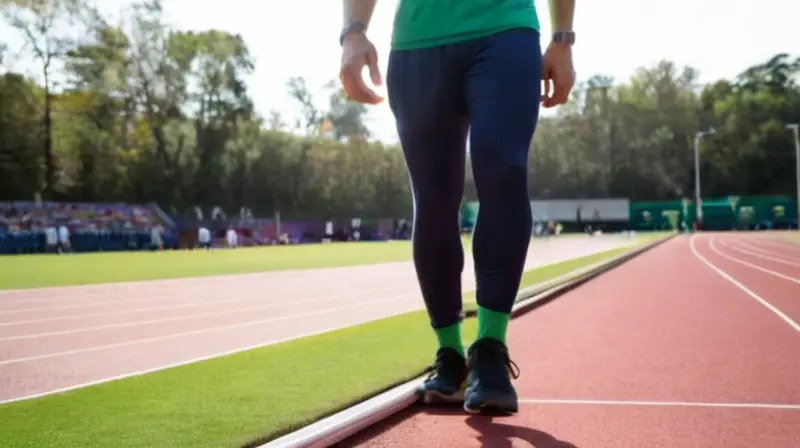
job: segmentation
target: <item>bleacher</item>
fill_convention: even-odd
[[[165,248],[177,248],[177,235],[168,223],[163,222],[151,207],[137,204],[33,202],[0,202],[0,254],[46,253],[45,229],[50,226],[65,226],[69,229],[72,251],[79,252],[132,250],[143,250],[150,249],[151,230],[156,226],[163,228],[163,240]]]

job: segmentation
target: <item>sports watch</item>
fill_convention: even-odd
[[[572,31],[555,31],[552,36],[552,42],[556,43],[565,44],[570,46],[575,43],[575,33]]]

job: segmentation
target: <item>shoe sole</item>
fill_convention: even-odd
[[[428,404],[460,404],[464,402],[464,391],[457,391],[456,393],[449,395],[436,390],[424,390],[421,395],[423,403]]]
[[[504,416],[510,416],[519,413],[517,408],[506,407],[489,404],[481,405],[477,407],[471,407],[464,404],[464,410],[469,413],[475,415],[493,416],[497,417]]]
[[[497,416],[512,415],[518,413],[518,402],[515,394],[498,393],[490,394],[483,393],[485,399],[471,403],[467,401],[464,402],[464,410],[471,414],[478,414],[490,416]]]

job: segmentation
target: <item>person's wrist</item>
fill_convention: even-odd
[[[367,38],[365,32],[356,31],[352,31],[342,37],[342,46],[348,45],[352,45],[353,43],[360,42]]]
[[[340,37],[340,44],[343,45],[346,40],[350,39],[355,35],[363,37],[365,36],[366,24],[359,22],[353,22],[345,27],[341,32]]]

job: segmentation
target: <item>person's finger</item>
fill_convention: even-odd
[[[378,59],[377,52],[373,49],[369,55],[368,64],[368,68],[371,80],[374,85],[379,86],[383,84],[383,82],[379,66],[378,65]]]
[[[351,93],[351,97],[353,100],[368,104],[377,104],[381,102],[382,98],[366,85],[362,76],[361,70],[356,71],[351,67],[348,71],[347,75],[350,85]]]
[[[567,81],[562,75],[561,77],[557,77],[554,81],[554,90],[553,95],[551,99],[554,105],[559,105],[563,104],[567,101],[569,92]]]
[[[345,92],[348,98],[354,99],[354,89],[352,88],[352,84],[351,79],[348,72],[344,66],[340,72],[340,81]]]
[[[551,80],[552,76],[547,64],[545,64],[542,75],[542,86],[541,101],[546,102],[550,98],[551,88]]]

